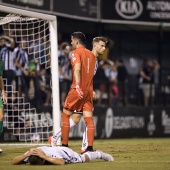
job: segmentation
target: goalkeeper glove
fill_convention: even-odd
[[[80,83],[78,82],[75,83],[75,88],[78,94],[78,96],[81,100],[83,97],[83,93],[80,87]]]

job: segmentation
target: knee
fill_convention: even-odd
[[[67,114],[63,112],[61,115],[61,118],[64,119],[69,119],[70,115]]]

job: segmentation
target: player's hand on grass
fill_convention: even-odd
[[[83,93],[80,87],[79,82],[75,83],[75,88],[77,92],[79,99],[82,99],[83,97]]]

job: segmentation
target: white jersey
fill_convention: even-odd
[[[71,163],[80,163],[85,162],[85,158],[84,156],[79,154],[75,152],[72,149],[65,147],[60,146],[56,147],[52,147],[44,146],[42,147],[38,147],[38,149],[40,149],[48,156],[55,158],[60,158],[64,159],[66,164]],[[24,161],[24,162],[28,162],[29,159],[27,157]]]

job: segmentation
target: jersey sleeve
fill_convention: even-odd
[[[71,64],[74,65],[77,63],[80,63],[80,55],[76,52],[75,51],[71,52],[70,56],[71,54],[70,58]]]
[[[3,61],[0,59],[0,76],[2,76],[3,75],[4,65]]]

